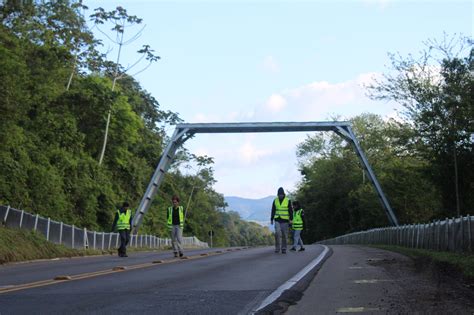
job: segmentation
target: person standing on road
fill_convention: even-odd
[[[291,224],[293,219],[293,210],[291,200],[288,199],[285,194],[284,190],[281,186],[277,192],[277,196],[272,204],[271,217],[271,224],[274,224],[275,232],[275,253],[279,253],[281,249],[281,254],[286,254],[288,234],[289,224]]]
[[[126,252],[126,248],[130,240],[130,233],[132,221],[132,212],[129,208],[129,202],[123,202],[122,206],[116,213],[113,223],[112,227],[112,231],[118,230],[120,237],[120,246],[118,249],[118,257],[128,257]]]
[[[299,251],[303,251],[305,250],[301,236],[301,234],[305,227],[304,216],[304,212],[299,202],[294,200],[293,205],[293,219],[292,223],[293,237],[293,245],[291,249],[292,251],[296,251],[296,247],[300,244],[300,248]]]
[[[172,206],[168,208],[167,215],[167,224],[170,230],[171,234],[172,246],[174,254],[174,257],[178,257],[183,257],[182,238],[184,223],[184,212],[183,207],[179,205],[180,200],[178,196],[172,196]]]

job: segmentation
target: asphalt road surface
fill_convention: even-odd
[[[112,256],[89,257],[35,262],[0,266],[0,314],[119,314],[123,313],[134,314],[250,314],[269,301],[269,296],[278,295],[278,289],[285,285],[321,255],[325,248],[319,245],[308,245],[305,252],[290,252],[286,254],[275,254],[272,247],[194,250],[185,252],[187,259],[175,259],[170,252],[151,252],[133,253],[127,258]]]

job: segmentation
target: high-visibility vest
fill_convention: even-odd
[[[280,204],[280,202],[278,197],[274,199],[275,211],[274,219],[276,219],[280,218],[285,220],[289,220],[289,199],[285,197],[282,201]]]
[[[293,215],[292,228],[294,230],[302,230],[303,228],[303,222],[302,215],[303,209],[299,209],[301,210],[294,211]]]
[[[179,216],[180,226],[182,229],[184,226],[184,214],[183,207],[181,206],[178,207],[179,212]],[[168,219],[167,223],[169,228],[170,228],[173,226],[172,219],[173,211],[173,207],[169,207],[168,210]]]
[[[120,210],[117,210],[118,217],[117,224],[117,230],[125,230],[130,229],[130,222],[131,214],[131,210],[127,209],[125,213],[121,213]]]

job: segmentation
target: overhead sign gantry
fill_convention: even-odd
[[[137,231],[157,192],[175,156],[177,149],[187,140],[197,133],[249,133],[272,132],[300,132],[323,131],[332,131],[336,133],[344,139],[352,144],[360,161],[375,189],[391,224],[397,226],[398,222],[382,189],[352,130],[350,122],[344,122],[335,121],[333,122],[264,122],[242,123],[202,123],[180,124],[176,125],[176,129],[163,153],[155,171],[133,219],[132,226],[133,231]]]

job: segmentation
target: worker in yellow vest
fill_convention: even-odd
[[[286,254],[289,226],[292,222],[293,218],[293,210],[291,200],[285,196],[284,188],[280,187],[277,192],[277,198],[275,198],[272,204],[271,217],[271,224],[274,224],[275,232],[275,253],[279,253],[281,249],[281,254]]]
[[[293,220],[292,224],[293,236],[293,245],[291,249],[291,251],[296,251],[297,246],[300,245],[300,247],[299,251],[303,251],[305,250],[302,238],[301,239],[301,234],[305,227],[304,216],[304,212],[299,202],[294,200],[293,205]]]
[[[119,210],[117,210],[112,227],[112,231],[117,230],[119,234],[120,238],[120,246],[118,249],[118,257],[128,257],[126,252],[126,248],[130,240],[130,233],[132,221],[132,212],[129,208],[129,202],[124,202]]]
[[[182,237],[183,233],[184,221],[184,212],[183,207],[179,205],[180,200],[178,196],[172,196],[172,206],[168,208],[167,215],[167,224],[170,230],[172,243],[173,253],[174,251],[174,257],[178,257],[183,257]]]

